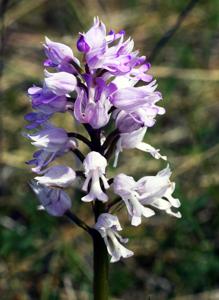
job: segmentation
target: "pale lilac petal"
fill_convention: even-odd
[[[26,136],[32,140],[32,144],[37,147],[42,149],[46,149],[49,152],[59,151],[63,149],[67,148],[68,139],[69,139],[65,130],[61,128],[60,128],[50,127],[52,128],[44,129],[35,134],[29,134]]]
[[[46,76],[45,80],[45,84],[47,87],[49,89],[55,94],[59,96],[65,95],[68,94],[76,89],[77,81],[74,75],[71,74],[66,72],[50,73],[46,71],[45,72],[45,76]]]
[[[135,147],[138,149],[142,151],[150,153],[155,159],[160,159],[167,160],[167,157],[166,156],[162,156],[159,152],[161,150],[157,149],[156,149],[150,145],[146,143],[142,142],[140,143]]]
[[[58,189],[52,189],[41,185],[36,183],[35,181],[32,181],[30,185],[33,190],[35,193],[44,209],[51,215],[56,216],[63,216],[66,211],[71,208],[71,200],[67,194],[62,190]]]
[[[72,49],[66,45],[61,43],[51,41],[48,37],[45,37],[45,42],[44,46],[45,52],[47,56],[50,60],[55,66],[58,65],[64,61],[70,61],[74,59],[74,57]]]
[[[106,103],[104,103],[100,101],[96,102],[98,103],[93,104],[90,108],[92,112],[92,116],[90,119],[89,124],[95,129],[97,129],[103,127],[108,123],[110,118],[110,114],[108,112],[109,108],[107,107]],[[105,99],[105,102],[107,102],[107,99]]]
[[[140,90],[138,92],[137,88],[128,87],[126,88],[120,89],[115,92],[113,96],[112,103],[114,106],[126,111],[133,111],[137,108],[140,107],[146,103],[145,98],[145,94],[144,92]]]
[[[117,216],[107,213],[103,213],[102,212],[101,217],[99,217],[95,226],[95,228],[102,229],[108,229],[114,227],[115,227],[117,231],[121,231],[122,229]]]
[[[102,213],[98,218],[96,223],[94,227],[100,233],[103,238],[107,248],[108,253],[112,256],[110,262],[116,262],[120,260],[122,258],[127,258],[133,255],[134,253],[128,249],[124,247],[121,243],[126,243],[128,239],[124,239],[117,233],[118,229],[120,232],[121,228],[118,218],[108,213]]]
[[[54,93],[45,86],[43,88],[34,86],[28,89],[28,94],[31,100],[33,109],[35,109],[40,112],[48,115],[57,112],[64,112],[66,111],[67,99],[65,95],[59,96],[55,95]]]
[[[179,199],[174,198],[172,195],[175,189],[175,183],[170,181],[171,171],[167,164],[167,167],[161,171],[155,176],[146,176],[142,178],[138,181],[136,186],[136,190],[139,195],[138,199],[142,204],[146,205],[150,205],[158,209],[163,210],[167,213],[177,217],[182,215],[178,212],[173,212],[171,207],[178,208],[181,206]]]
[[[106,43],[105,39],[106,37],[106,30],[105,25],[101,22],[100,22],[98,17],[97,17],[95,18],[94,19],[94,24],[91,28],[84,36],[84,38],[86,42],[90,47],[91,49],[100,48],[104,47]]]
[[[74,181],[76,177],[76,174],[72,168],[65,166],[54,166],[52,167],[51,167],[45,171],[44,176],[41,176],[35,177],[35,181],[36,180],[41,184],[45,185],[46,186],[55,186],[64,188],[70,186]]]

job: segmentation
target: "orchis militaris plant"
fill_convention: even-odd
[[[45,78],[41,86],[33,86],[28,89],[28,93],[34,112],[29,113],[24,117],[29,123],[25,129],[33,131],[26,135],[38,149],[27,163],[32,166],[32,171],[37,175],[30,185],[40,201],[40,208],[46,210],[48,214],[55,216],[61,216],[65,215],[91,235],[94,243],[94,300],[108,300],[108,254],[111,262],[116,262],[135,254],[124,246],[129,240],[121,237],[119,233],[122,229],[118,217],[113,213],[118,202],[126,209],[131,225],[139,226],[144,218],[150,218],[159,210],[164,210],[167,214],[180,218],[181,214],[177,210],[180,206],[180,201],[172,196],[176,185],[170,179],[171,173],[169,165],[154,176],[146,176],[137,180],[126,174],[118,174],[113,178],[107,177],[107,169],[113,156],[113,167],[117,166],[120,153],[125,149],[138,149],[147,153],[156,159],[168,159],[156,149],[143,141],[146,131],[155,124],[157,115],[162,115],[166,111],[157,104],[162,99],[162,95],[157,89],[157,83],[148,72],[151,67],[145,56],[140,56],[138,51],[133,51],[134,43],[131,38],[125,39],[125,32],[121,31],[117,33],[112,30],[107,33],[105,25],[98,18],[94,18],[93,26],[85,33],[80,33],[77,42],[77,48],[82,54],[83,58],[81,63],[75,56],[71,48],[63,44],[52,41],[46,37],[44,48],[47,59],[43,65],[50,70],[44,70]],[[71,186],[79,175],[83,181],[81,189],[84,194],[81,200],[81,205],[88,206],[90,201],[93,208],[95,223],[88,225],[71,211],[71,199],[63,189]],[[50,122],[55,113],[70,114],[75,122],[82,125],[88,134],[89,138],[75,132],[68,132],[63,128],[57,128]],[[81,169],[73,170],[70,166],[62,165],[50,165],[69,152],[72,152],[81,163]],[[86,154],[81,152],[78,141],[83,142],[90,149]],[[108,194],[108,190],[115,193],[118,198],[110,200]],[[113,123],[114,129],[106,135]]]

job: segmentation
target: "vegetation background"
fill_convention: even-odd
[[[219,216],[219,116],[219,0],[190,1],[191,8],[186,0],[108,0],[68,0],[64,1],[52,0],[1,0],[1,33],[4,37],[1,44],[1,92],[0,197],[0,300],[88,300],[91,296],[92,266],[92,246],[88,237],[80,230],[63,218],[53,218],[41,211],[36,211],[37,201],[27,184],[32,175],[24,162],[31,158],[34,149],[21,135],[25,122],[22,116],[31,110],[26,91],[33,83],[37,84],[43,77],[43,58],[42,44],[46,36],[74,47],[78,32],[88,30],[94,16],[98,15],[108,27],[116,30],[125,29],[128,35],[133,37],[137,48],[141,49],[141,53],[151,57],[153,65],[151,72],[157,79],[164,98],[163,104],[167,110],[167,114],[159,118],[155,127],[148,130],[146,141],[161,149],[161,153],[167,154],[174,172],[173,177],[177,184],[175,195],[181,199],[183,219],[177,220],[159,213],[151,219],[145,220],[142,226],[135,228],[130,227],[125,213],[121,215],[125,235],[130,238],[129,248],[135,250],[135,256],[111,266],[111,291],[112,299],[162,300],[167,299],[187,300],[192,299],[219,299]],[[123,151],[118,169],[138,178],[145,174],[154,174],[166,164],[153,160],[137,151]],[[89,211],[80,202],[80,195],[76,188],[71,192],[73,199],[73,209],[85,219],[89,218]],[[159,44],[154,52],[154,48],[169,29],[173,28],[178,20],[180,26],[167,42]],[[57,119],[58,123],[71,128],[71,121],[62,115]],[[183,10],[186,15],[184,19],[178,19]],[[68,157],[70,164],[73,157]]]

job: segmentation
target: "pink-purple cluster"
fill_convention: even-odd
[[[148,72],[151,67],[145,56],[140,56],[138,51],[134,50],[134,43],[131,38],[125,39],[125,32],[121,31],[117,33],[112,30],[107,33],[105,25],[96,17],[92,26],[86,33],[80,33],[77,42],[77,48],[80,53],[81,60],[77,59],[69,46],[46,39],[44,46],[45,54],[47,58],[44,63],[44,80],[41,86],[33,86],[28,89],[28,94],[34,111],[24,117],[29,123],[25,128],[31,132],[26,135],[37,149],[32,160],[26,162],[32,166],[32,171],[37,175],[31,183],[32,188],[39,198],[41,207],[53,216],[61,216],[71,209],[71,200],[64,188],[71,187],[79,174],[84,181],[81,188],[85,195],[80,199],[84,202],[92,202],[101,201],[105,206],[104,212],[98,216],[97,221],[93,228],[99,231],[105,242],[112,262],[117,261],[122,257],[129,257],[134,253],[121,245],[126,241],[118,233],[121,229],[118,218],[111,213],[112,204],[107,193],[109,188],[115,193],[125,205],[132,225],[137,227],[141,222],[142,217],[148,218],[155,214],[157,208],[177,217],[181,216],[179,212],[174,212],[171,208],[178,208],[180,204],[179,200],[172,197],[175,186],[169,179],[171,174],[169,167],[160,172],[155,176],[146,176],[136,181],[133,177],[123,174],[117,174],[114,179],[107,178],[107,168],[110,163],[110,157],[114,157],[113,167],[117,166],[119,155],[124,149],[132,149],[136,148],[149,154],[156,159],[166,159],[158,150],[143,141],[146,131],[155,124],[157,115],[162,115],[166,111],[157,104],[162,99],[162,95],[157,89],[157,83]],[[52,122],[53,116],[58,113],[70,114],[74,122],[82,125],[87,133],[87,137],[75,132],[68,132],[63,128],[56,127]],[[58,158],[63,156],[70,151],[81,161],[82,168],[77,171],[68,166],[58,164]],[[86,155],[81,152],[79,142],[84,142],[90,150]]]

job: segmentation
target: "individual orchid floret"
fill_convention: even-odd
[[[162,99],[161,93],[157,91],[155,91],[157,86],[155,81],[154,81],[149,84],[145,86],[137,87],[128,87],[119,89],[114,93],[112,98],[111,101],[114,106],[129,113],[134,112],[139,108],[156,108],[157,110],[157,114],[164,114],[165,110],[161,107],[155,105],[158,101]]]
[[[40,203],[41,204],[39,208],[41,209],[45,209],[46,210],[48,214],[58,217],[59,216],[63,216],[67,210],[71,209],[71,200],[67,193],[65,192],[61,189],[57,189],[46,187],[34,181],[32,181],[30,185],[32,189],[35,193]]]
[[[142,99],[139,95],[139,101],[143,101],[141,106],[133,105],[130,101],[129,104],[123,106],[122,103],[124,101],[126,102],[125,96],[122,101],[118,101],[118,105],[116,104],[118,108],[115,110],[114,115],[117,128],[121,134],[121,139],[117,144],[124,144],[124,148],[133,148],[142,141],[147,128],[152,127],[155,123],[155,119],[158,114],[162,114],[165,112],[164,109],[155,105],[156,100],[148,98]],[[112,95],[111,100],[113,103],[118,95],[120,96],[129,88],[123,88],[118,90]],[[126,137],[133,133],[133,138],[137,141],[132,140],[131,145],[127,139],[128,147],[125,147],[126,141]],[[152,89],[151,93],[153,93],[154,83],[150,83],[142,93],[142,95],[145,94],[145,90],[149,88],[149,90]],[[140,89],[132,87],[132,90],[135,94],[135,89]],[[147,147],[143,151],[147,151]],[[122,92],[120,95],[120,90]],[[134,147],[133,146],[133,142],[134,142]],[[117,85],[117,83],[114,84]]]
[[[152,75],[148,74],[147,73],[151,66],[151,64],[146,61],[146,58],[141,65],[140,63],[140,66],[137,65],[136,67],[132,69],[129,75],[132,78],[136,78],[134,79],[138,81],[141,80],[145,82],[149,82],[152,81],[153,77]]]
[[[160,149],[157,149],[150,145],[150,144],[143,142],[141,142],[137,144],[135,148],[140,150],[144,152],[148,152],[150,155],[156,159],[160,159],[167,160],[167,156],[163,155],[160,154]]]
[[[135,148],[148,153],[153,157],[156,159],[162,159],[166,161],[167,157],[160,154],[160,150],[156,149],[152,146],[142,141],[146,132],[147,128],[148,127],[140,127],[140,128],[131,132],[127,132],[121,133],[120,134],[119,138],[116,144],[114,167],[116,167],[117,166],[119,154],[124,150],[122,149],[133,149]]]
[[[70,139],[67,134],[65,130],[62,128],[57,128],[52,126],[48,126],[50,127],[41,130],[36,133],[32,134],[27,134],[27,137],[32,140],[32,145],[33,145],[41,149],[45,149],[48,152],[65,151],[70,148],[72,148],[72,149],[76,147],[76,143],[74,139]]]
[[[156,176],[147,176],[140,179],[137,183],[136,189],[139,195],[140,202],[144,205],[150,205],[159,209],[165,210],[167,214],[170,214],[178,218],[181,218],[181,213],[172,211],[172,207],[176,209],[180,207],[180,203],[179,199],[174,198],[172,195],[175,189],[175,183],[170,181],[171,171],[168,165],[166,168],[159,172],[158,172]]]
[[[139,108],[135,112],[129,113],[124,112],[126,111],[120,111],[116,110],[114,116],[115,114],[115,122],[116,126],[120,133],[129,133],[144,127],[152,127],[155,123],[155,118],[157,114],[157,110],[153,108],[143,109],[144,108]]]
[[[78,95],[74,105],[74,115],[77,121],[81,123],[87,123],[91,125],[95,130],[104,126],[109,122],[110,116],[109,111],[112,105],[109,99],[111,95],[115,90],[115,85],[111,83],[107,85],[105,81],[101,78],[97,78],[94,83],[90,77],[91,76],[86,76],[88,89],[87,93],[83,88],[78,90]]]
[[[30,169],[35,173],[40,174],[44,173],[44,168],[45,168],[52,162],[57,158],[63,155],[67,150],[68,149],[63,149],[58,151],[52,152],[50,152],[44,149],[45,150],[40,150],[36,151],[33,155],[33,159],[30,160],[26,162],[26,164],[34,166]]]
[[[89,193],[81,199],[83,200],[81,201],[88,202],[92,201],[96,199],[105,202],[108,200],[108,197],[103,190],[104,187],[104,189],[108,189],[109,185],[105,176],[105,170],[107,166],[107,160],[100,153],[93,151],[89,153],[88,154],[84,160],[83,165],[84,166],[86,179],[82,188],[83,192],[84,191]],[[103,187],[101,185],[102,182]]]
[[[25,115],[24,119],[30,123],[24,127],[27,128],[25,129],[31,130],[36,128],[41,125],[45,124],[49,119],[51,116],[51,114],[46,114],[39,112],[32,112]]]
[[[67,95],[72,92],[76,89],[77,83],[76,77],[72,74],[65,72],[51,73],[45,70],[45,76],[46,76],[45,80],[45,84],[48,89],[52,91],[55,95],[60,96]]]
[[[106,46],[106,28],[104,24],[100,21],[98,17],[94,17],[94,23],[93,25],[87,33],[82,34],[81,33],[77,42],[77,46],[78,50],[87,54],[87,62],[90,64],[94,64],[98,61],[98,57],[105,52]]]
[[[44,62],[44,66],[49,67],[59,67],[59,68],[63,65],[72,61],[75,61],[78,65],[79,63],[79,62],[74,56],[72,49],[66,45],[61,43],[55,42],[51,40],[47,37],[45,37],[45,44],[43,45],[44,47],[45,53],[48,59]]]
[[[140,80],[146,82],[151,82],[153,78],[153,76],[148,74],[147,73],[151,66],[144,58],[143,64],[141,64],[132,68],[130,72],[121,76],[115,76],[115,77],[112,82],[116,85],[118,90],[124,88],[130,87],[134,87]]]
[[[120,132],[120,136],[118,140],[116,145],[115,158],[114,166],[118,165],[117,164],[119,153],[123,151],[123,149],[131,149],[136,148],[140,150],[145,152],[149,152],[154,158],[158,159],[162,158],[162,159],[166,160],[166,156],[162,156],[159,152],[159,149],[155,149],[155,148],[148,144],[143,142],[144,136],[148,127],[152,127],[155,123],[155,118],[157,114],[162,114],[166,111],[161,107],[154,104],[161,99],[161,95],[159,92],[155,92],[156,86],[156,82],[154,81],[146,86],[142,87],[125,87],[114,92],[111,98],[113,105],[117,107],[116,114],[116,125]]]
[[[67,99],[66,95],[58,96],[45,86],[43,88],[35,86],[34,86],[28,89],[28,96],[30,97],[32,104],[33,109],[35,109],[40,112],[45,114],[46,115],[50,115],[56,112],[65,112],[67,109]]]
[[[136,183],[133,177],[125,175],[126,174],[119,174],[114,178],[113,185],[114,192],[121,197],[125,204],[127,208],[128,213],[131,218],[131,223],[133,226],[137,226],[141,224],[141,220],[142,216],[146,217],[147,218],[152,216],[156,213],[151,209],[143,206],[138,199],[139,197],[138,193],[136,191]]]
[[[96,223],[94,227],[100,234],[104,240],[105,243],[109,254],[111,255],[111,259],[110,262],[113,263],[118,261],[122,258],[127,258],[133,255],[134,255],[134,253],[128,249],[124,247],[121,243],[127,243],[129,239],[123,239],[118,232],[122,230],[121,226],[117,217],[108,213],[102,213],[98,218]]]
[[[34,178],[39,184],[50,187],[56,187],[65,188],[71,186],[74,181],[76,177],[76,175],[75,171],[71,168],[67,166],[52,166],[44,171],[44,175],[42,176],[38,176]]]
[[[119,40],[117,45],[115,46],[109,47],[110,45],[109,44],[107,49],[102,57],[100,56],[98,61],[96,65],[92,65],[92,67],[97,68],[101,68],[105,69],[111,74],[117,76],[126,74],[130,73],[133,67],[137,64],[138,64],[139,59],[138,55],[138,51],[132,51],[134,47],[134,43],[132,39],[129,38],[129,39],[124,42],[123,41],[123,35]]]

